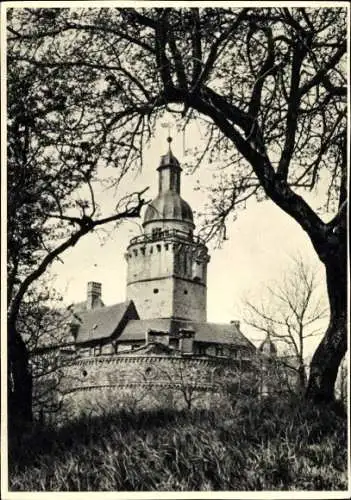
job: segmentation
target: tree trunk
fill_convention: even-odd
[[[339,240],[339,245],[333,245],[334,251],[330,251],[323,256],[323,261],[326,268],[326,273],[327,285],[330,308],[330,318],[327,330],[312,359],[308,384],[306,394],[307,399],[317,402],[333,402],[335,397],[334,389],[339,367],[347,349],[347,274],[346,251],[346,243]]]
[[[298,368],[298,381],[300,394],[302,394],[305,392],[307,379],[306,378],[306,372],[304,364],[303,365],[303,361]]]
[[[29,364],[29,357],[26,345],[14,325],[9,323],[8,328],[8,410],[9,424],[20,423],[18,424],[32,422],[32,376]]]

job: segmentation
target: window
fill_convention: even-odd
[[[160,252],[161,252],[161,246],[162,245],[158,244],[155,246],[157,247],[157,251]]]
[[[188,261],[188,257],[186,253],[185,252],[183,258],[184,274],[186,275],[188,271],[187,267]]]
[[[168,250],[169,249],[169,245],[167,242],[165,245],[165,250]]]
[[[86,370],[82,370],[82,376],[85,377],[87,376],[87,371]]]
[[[153,228],[152,231],[152,238],[155,239],[160,239],[162,231],[161,228]]]
[[[159,293],[159,289],[158,288],[154,288],[153,291],[154,295],[155,294]]]
[[[175,338],[171,338],[169,341],[169,345],[170,347],[175,349],[179,349],[179,339]]]
[[[97,345],[95,345],[94,348],[94,356],[97,356],[101,354],[101,345],[99,344]]]
[[[184,291],[184,295],[187,295],[188,294],[188,290],[185,289]]]
[[[201,355],[205,355],[207,354],[206,350],[207,352],[207,346],[205,345],[198,345],[198,354]]]
[[[216,346],[216,355],[219,356],[223,356],[223,347],[221,346]]]

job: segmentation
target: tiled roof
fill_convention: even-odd
[[[151,319],[147,320],[133,320],[129,321],[117,341],[136,341],[145,340],[145,334],[149,329],[159,331],[166,331],[171,332],[175,336],[180,329],[190,329],[195,331],[195,341],[200,342],[226,344],[234,344],[255,349],[254,345],[244,336],[236,324],[201,323],[167,319]]]
[[[132,341],[145,340],[145,335],[148,330],[165,331],[170,331],[171,319],[150,319],[148,320],[130,320],[127,324],[122,333],[118,339],[118,341]]]
[[[204,323],[194,323],[195,335],[195,341],[213,343],[228,344],[232,344],[239,345],[243,347],[250,347],[254,348],[253,344],[244,336],[237,325],[233,323],[233,324]],[[189,325],[190,328],[190,322]]]
[[[76,342],[81,343],[107,338],[113,335],[118,329],[122,329],[126,322],[130,318],[138,318],[133,301],[128,301],[110,306],[98,308],[91,310],[82,312],[77,314],[80,324],[77,335]]]

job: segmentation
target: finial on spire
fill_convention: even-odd
[[[169,145],[169,151],[171,151],[171,146],[172,140],[173,140],[171,136],[168,136],[167,139],[167,141]]]

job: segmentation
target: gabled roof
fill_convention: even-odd
[[[83,343],[111,337],[114,334],[118,334],[123,328],[128,320],[138,318],[138,314],[132,301],[127,301],[125,302],[116,304],[111,306],[103,307],[77,313],[79,327],[76,339],[76,343]]]

